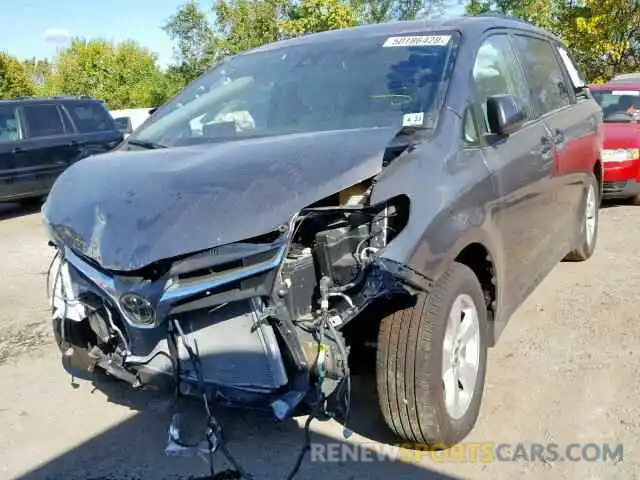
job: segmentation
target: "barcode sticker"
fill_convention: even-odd
[[[449,43],[451,36],[449,35],[423,35],[421,36],[406,36],[390,37],[384,42],[383,47],[399,47],[422,46],[445,46]]]

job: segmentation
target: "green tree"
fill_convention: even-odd
[[[54,71],[45,83],[43,91],[49,94],[86,95],[103,100],[111,109],[145,107],[154,105],[166,98],[166,94],[162,90],[164,83],[163,74],[159,69],[156,62],[156,56],[133,41],[127,41],[115,44],[103,39],[86,40],[82,39],[73,39],[69,47],[60,52],[54,63]]]
[[[634,71],[640,67],[640,44],[638,40],[640,33],[640,0],[470,0],[466,7],[468,13],[477,14],[489,11],[512,15],[531,22],[554,33],[563,39],[571,49],[589,81],[603,81],[618,73]]]
[[[640,34],[640,2],[625,0],[586,0],[580,4],[566,9],[561,20],[563,27],[561,34],[566,43],[572,48],[578,61],[590,80],[598,82],[607,80],[615,74],[636,71],[640,65],[640,45],[638,41]]]
[[[155,91],[157,91],[153,104],[158,106],[171,98],[181,90],[186,84],[184,73],[184,71],[175,65],[170,65],[163,73],[156,86]]]
[[[438,16],[444,13],[447,7],[452,5],[458,2],[458,0],[350,0],[350,5],[357,19],[359,24],[379,23],[394,20],[404,20],[413,19],[419,11],[426,16]]]
[[[38,59],[34,57],[23,61],[23,65],[30,78],[39,89],[44,85],[46,80],[52,74],[52,65],[49,59]]]
[[[571,2],[566,0],[470,0],[466,6],[467,13],[476,15],[493,11],[497,13],[514,16],[535,24],[556,33],[562,28],[561,19],[566,9]]]
[[[393,4],[393,0],[351,0],[350,5],[359,24],[381,23],[392,19]]]
[[[281,31],[288,36],[295,36],[355,26],[357,22],[354,13],[349,6],[343,3],[339,0],[301,0],[300,4],[292,5],[288,11],[288,19],[282,22]]]
[[[302,0],[298,1],[288,0],[217,0],[215,8],[216,20],[215,28],[217,52],[221,55],[233,55],[269,43],[301,35],[353,26],[357,24],[355,16],[349,5],[340,0]]]
[[[194,0],[182,6],[175,15],[170,18],[164,29],[176,43],[176,56],[177,64],[172,67],[175,73],[183,72],[185,83],[200,75],[223,57],[236,54],[269,43],[295,36],[326,30],[351,26],[357,23],[354,15],[349,5],[339,0],[217,0],[214,7],[215,21],[212,25],[208,22],[206,14]]]
[[[180,81],[184,84],[196,78],[213,65],[216,55],[213,28],[208,19],[206,12],[201,9],[195,0],[192,0],[181,6],[175,14],[169,18],[163,29],[176,44],[175,53],[177,63],[172,71],[172,79]]]
[[[0,52],[0,99],[12,99],[21,96],[30,96],[35,94],[36,89],[35,85],[31,79],[29,73],[21,62],[9,54],[4,52]]]
[[[284,22],[288,21],[292,5],[291,0],[217,0],[215,7],[216,20],[215,27],[216,38],[215,42],[218,53],[223,56],[236,54],[269,43],[280,40],[286,36],[283,28]]]

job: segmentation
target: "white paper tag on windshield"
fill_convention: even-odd
[[[423,46],[444,46],[449,43],[451,36],[449,35],[423,35],[421,36],[404,36],[390,37],[384,42],[383,47],[400,47]]]
[[[615,90],[617,91],[612,91],[612,95],[617,96],[640,96],[640,91],[628,90]]]
[[[405,127],[418,126],[422,126],[424,121],[424,112],[418,113],[412,113],[404,114],[402,118],[402,126]]]

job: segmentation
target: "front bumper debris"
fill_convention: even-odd
[[[310,414],[310,418],[333,419],[347,423],[350,415],[351,386],[349,364],[349,345],[342,330],[376,300],[397,293],[405,294],[429,287],[429,281],[412,269],[379,255],[382,249],[403,229],[407,215],[391,215],[399,208],[391,202],[376,206],[316,207],[297,215],[286,225],[266,235],[178,258],[164,260],[135,271],[110,271],[52,235],[56,256],[50,270],[49,281],[53,328],[66,370],[78,377],[101,370],[138,388],[151,388],[185,397],[201,398],[207,413],[207,427],[197,442],[184,442],[183,413],[177,412],[170,427],[166,453],[172,455],[209,455],[225,446],[209,404],[222,404],[270,410],[279,421],[299,414]],[[366,197],[366,188],[356,189],[355,199]]]

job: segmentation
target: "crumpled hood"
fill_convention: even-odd
[[[68,168],[53,185],[43,209],[44,218],[55,237],[80,253],[95,260],[104,268],[114,270],[136,270],[156,261],[246,239],[273,231],[307,205],[375,175],[381,171],[384,151],[397,132],[394,128],[368,129],[309,133],[176,148],[138,151],[116,151],[87,158]]]

